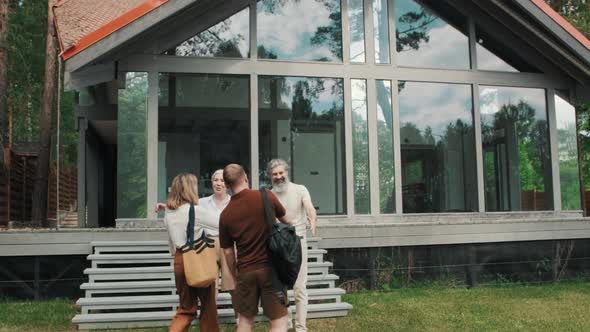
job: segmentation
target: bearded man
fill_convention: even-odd
[[[302,265],[295,284],[293,288],[294,292],[296,308],[295,323],[295,328],[296,332],[300,332],[307,331],[306,324],[308,296],[306,287],[307,279],[307,253],[308,249],[306,239],[307,227],[309,223],[311,233],[315,236],[316,228],[316,211],[312,203],[309,192],[305,186],[290,182],[289,177],[289,167],[286,161],[279,159],[273,159],[268,164],[267,171],[272,183],[272,191],[286,209],[286,219],[295,226],[297,235],[301,238],[302,256]]]

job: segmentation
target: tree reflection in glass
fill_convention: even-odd
[[[467,85],[411,82],[401,82],[399,89],[400,130],[402,170],[403,213],[442,212],[464,212],[477,210],[477,182],[471,87]]]
[[[548,129],[545,100],[545,91],[540,89],[480,86],[480,102],[483,152],[484,156],[484,171],[486,211],[515,211],[548,210],[553,208],[552,200],[551,161],[550,157]]]
[[[282,0],[262,0],[257,3],[257,27],[258,57],[262,58],[286,60],[342,62],[342,38],[341,9],[339,0],[300,0],[296,1]]]
[[[183,56],[218,57],[247,58],[249,55],[249,6],[228,18],[205,30],[185,41],[172,50],[168,51],[167,54]]]
[[[345,165],[343,87],[343,79],[301,77],[261,76],[258,82],[259,122],[259,144],[260,186],[270,185],[264,166],[273,158],[283,158],[291,164],[290,175],[292,181],[305,185],[308,189],[319,214],[342,214],[346,212]]]
[[[559,92],[555,94],[555,103],[559,164],[561,196],[562,210],[581,210],[581,204],[580,181],[578,162],[578,148],[576,130],[576,120],[575,107],[568,102],[569,98],[566,97],[567,93]]]
[[[369,173],[369,149],[368,134],[367,111],[367,101],[366,80],[352,79],[351,82],[352,130],[353,154],[353,175],[355,206],[355,214],[370,214],[370,196]]]
[[[125,74],[125,89],[118,89],[117,164],[117,218],[145,218],[147,214],[147,123],[147,110],[148,76],[145,72],[130,72]]]
[[[389,35],[388,12],[387,0],[373,0],[373,13],[375,48],[375,63],[387,64],[390,62],[389,51]]]
[[[465,28],[465,19],[461,17],[455,18],[453,25],[438,15],[430,7],[441,4],[435,1],[401,0],[395,0],[397,62],[400,66],[457,69],[470,69],[468,37]]]
[[[392,109],[391,80],[376,80],[377,114],[378,159],[379,171],[380,212],[384,214],[395,212],[395,188],[393,130]]]
[[[363,0],[348,0],[348,16],[349,24],[350,46],[350,61],[352,62],[365,63],[365,46],[364,23],[364,15]]]

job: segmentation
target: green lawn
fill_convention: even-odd
[[[353,304],[354,308],[348,317],[339,319],[313,320],[308,323],[310,331],[328,332],[333,331],[480,331],[590,331],[590,283],[568,283],[539,286],[511,286],[470,289],[454,288],[415,288],[401,289],[386,293],[378,292],[357,293],[345,296],[345,301]],[[17,331],[76,331],[69,321],[77,311],[72,302],[67,300],[53,300],[33,302],[0,301],[0,332]],[[166,331],[166,327],[158,329],[139,329],[131,331]],[[265,324],[260,324],[255,331],[266,331]],[[225,326],[224,331],[234,331],[234,326]]]

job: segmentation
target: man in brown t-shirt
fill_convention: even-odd
[[[236,277],[237,285],[232,297],[235,311],[240,314],[237,332],[252,331],[254,324],[254,318],[258,312],[258,302],[260,298],[265,316],[270,320],[271,332],[287,331],[288,315],[288,299],[285,291],[277,291],[273,286],[271,268],[267,250],[267,243],[270,233],[270,229],[265,219],[264,206],[260,192],[248,189],[248,181],[243,168],[236,164],[229,164],[224,169],[224,180],[226,184],[232,191],[231,200],[220,216],[219,229],[220,245],[223,249],[229,268]],[[268,197],[275,217],[281,221],[286,223],[284,208],[274,194],[268,190]],[[237,269],[234,248],[234,243],[237,250]]]

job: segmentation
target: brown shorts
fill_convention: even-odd
[[[215,241],[215,247],[217,251],[218,255],[218,265],[220,269],[221,275],[221,287],[220,287],[222,291],[231,291],[235,289],[235,281],[230,271],[222,248],[220,248],[219,237],[215,236],[216,237],[212,237]]]
[[[239,313],[248,317],[254,317],[258,312],[258,303],[260,298],[265,317],[271,320],[275,320],[288,314],[287,308],[288,304],[288,300],[286,291],[278,292],[272,287],[272,275],[269,267],[238,274],[236,289],[233,294],[233,301],[234,309]]]

